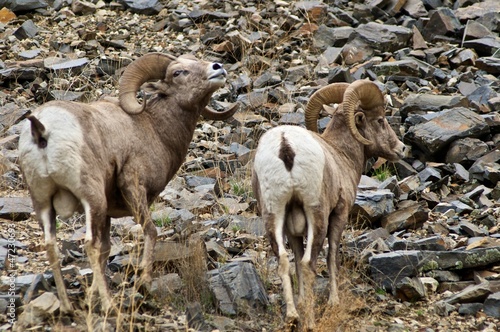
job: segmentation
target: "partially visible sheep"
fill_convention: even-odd
[[[218,113],[206,108],[212,94],[226,83],[226,73],[221,64],[201,61],[190,55],[175,57],[159,53],[152,53],[139,58],[128,66],[120,79],[119,102],[111,99],[86,104],[62,101],[51,101],[37,108],[23,127],[19,142],[20,162],[30,193],[37,217],[44,230],[47,253],[61,303],[61,311],[69,314],[73,309],[68,297],[61,272],[56,240],[56,216],[69,217],[76,211],[84,211],[86,216],[85,246],[94,275],[90,291],[91,296],[98,292],[103,312],[113,308],[112,301],[105,278],[105,269],[111,246],[110,239],[110,218],[132,215],[143,227],[145,238],[143,257],[141,264],[142,273],[139,283],[147,287],[150,283],[157,232],[150,215],[149,206],[175,174],[184,160],[195,128],[200,115],[216,120],[228,118],[237,108]],[[145,89],[150,92],[151,98],[141,106],[136,99],[136,93],[144,83],[151,80],[160,80],[145,85]]]
[[[315,325],[312,299],[317,259],[326,237],[328,237],[328,266],[330,274],[329,284],[330,288],[329,303],[333,305],[339,302],[336,278],[340,238],[355,200],[358,185],[367,158],[382,157],[392,161],[398,160],[403,156],[404,146],[389,125],[385,117],[383,94],[374,83],[367,81],[356,81],[350,85],[343,83],[332,84],[319,90],[311,97],[306,109],[306,127],[312,131],[296,126],[278,126],[265,133],[260,139],[254,161],[252,184],[261,214],[266,224],[267,234],[273,251],[279,259],[279,274],[281,278],[286,306],[286,319],[288,324],[295,324],[300,320],[294,303],[288,256],[285,245],[286,236],[294,254],[299,287],[299,304],[304,307],[305,316],[301,322],[311,331]],[[332,119],[322,135],[317,134],[317,120],[322,106],[333,113]],[[327,105],[331,103],[341,103],[336,111]],[[304,237],[307,241],[304,249]]]

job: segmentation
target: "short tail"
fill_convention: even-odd
[[[28,120],[30,120],[31,124],[31,131],[33,139],[35,143],[40,148],[45,148],[47,145],[47,140],[44,136],[45,132],[45,128],[43,124],[35,117],[32,115],[28,116]]]
[[[286,138],[284,132],[282,132],[281,135],[281,140],[279,154],[279,158],[284,162],[285,168],[286,168],[289,173],[293,167],[294,163],[295,153],[290,144]]]

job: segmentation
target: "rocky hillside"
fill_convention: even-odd
[[[313,92],[330,83],[368,79],[375,82],[387,96],[387,119],[410,150],[407,157],[396,163],[370,159],[358,190],[357,200],[342,239],[341,306],[327,307],[325,286],[329,277],[324,253],[320,256],[316,281],[316,312],[318,331],[498,331],[500,318],[500,1],[496,0],[451,0],[198,1],[121,0],[117,1],[43,0],[0,0],[0,270],[0,330],[105,331],[283,331],[283,303],[276,262],[265,236],[265,227],[257,213],[250,185],[252,158],[260,136],[271,127],[283,124],[304,125],[304,108]],[[119,311],[114,317],[102,316],[95,305],[84,296],[92,276],[83,246],[86,225],[80,214],[57,223],[66,287],[76,310],[73,317],[62,317],[43,243],[43,233],[34,216],[29,197],[17,162],[19,126],[34,107],[53,99],[86,102],[117,95],[118,80],[126,65],[149,51],[177,55],[191,53],[202,59],[223,63],[229,75],[227,85],[216,92],[210,106],[219,111],[237,102],[241,107],[229,121],[199,121],[185,163],[151,208],[159,235],[155,258],[155,277],[150,295],[136,291],[133,281],[143,243],[142,229],[130,218],[112,219],[112,248],[106,273]],[[318,124],[323,130],[330,118],[324,113]]]

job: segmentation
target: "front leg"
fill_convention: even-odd
[[[139,268],[141,271],[141,275],[137,283],[142,290],[148,292],[150,288],[152,280],[153,256],[157,237],[157,232],[152,220],[149,209],[149,205],[147,199],[147,194],[146,189],[135,181],[136,183],[128,186],[123,184],[122,189],[122,193],[123,197],[128,204],[130,211],[132,211],[135,221],[142,226],[144,234],[144,243],[143,256]]]

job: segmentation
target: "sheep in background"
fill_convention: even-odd
[[[367,159],[373,157],[382,157],[393,162],[403,157],[404,145],[386,121],[383,96],[377,85],[369,81],[357,81],[351,84],[337,83],[324,87],[313,94],[306,108],[305,116],[307,129],[286,125],[275,127],[264,134],[260,139],[254,160],[252,186],[262,217],[266,224],[267,234],[273,251],[279,260],[278,272],[281,279],[286,307],[286,323],[295,324],[300,321],[309,330],[314,329],[313,296],[313,284],[315,279],[317,258],[327,236],[329,246],[327,259],[330,276],[329,305],[339,303],[338,287],[336,282],[339,243],[351,209],[355,201],[358,184]],[[294,254],[299,288],[298,303],[304,307],[305,318],[300,319],[294,303],[288,256],[285,246],[285,235]],[[323,134],[317,134],[317,120],[322,107],[334,114]],[[327,105],[331,103],[341,103],[336,111]],[[307,241],[304,249],[304,236]]]
[[[85,246],[94,275],[89,292],[91,296],[99,295],[102,311],[109,311],[113,306],[105,278],[105,269],[110,250],[110,219],[131,215],[142,225],[145,237],[143,257],[140,266],[142,273],[138,283],[147,287],[150,283],[157,232],[150,215],[149,207],[177,171],[184,160],[200,114],[210,119],[221,120],[229,117],[236,111],[236,107],[219,113],[206,108],[213,93],[225,84],[227,74],[221,64],[201,61],[190,55],[175,57],[159,53],[150,53],[136,60],[127,67],[120,80],[119,101],[110,99],[87,104],[62,101],[48,102],[35,110],[23,127],[19,140],[20,163],[33,203],[37,218],[43,227],[48,258],[52,269],[63,313],[69,313],[73,310],[65,288],[60,266],[56,238],[56,215],[67,218],[77,211],[85,212],[86,227]],[[152,80],[160,80],[145,84],[144,88],[151,94],[151,98],[141,106],[136,99],[136,94],[143,84]]]

